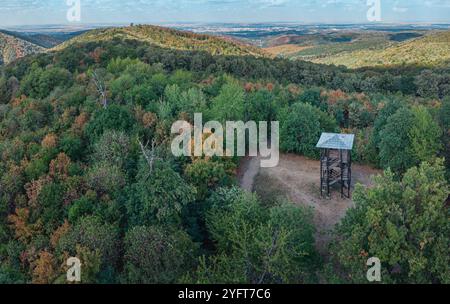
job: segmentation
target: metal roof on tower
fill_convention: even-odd
[[[354,142],[355,136],[354,134],[347,134],[327,133],[322,133],[322,134],[318,143],[316,147],[318,148],[325,149],[348,150],[352,150]]]

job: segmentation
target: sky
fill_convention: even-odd
[[[54,24],[72,24],[132,23],[172,23],[181,22],[226,23],[290,22],[311,23],[367,23],[368,1],[381,1],[381,22],[400,23],[450,23],[450,0],[4,0],[0,0],[0,26]],[[80,21],[68,21],[67,14],[68,9],[74,6],[67,4],[80,1]]]

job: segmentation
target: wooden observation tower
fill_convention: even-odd
[[[324,196],[330,197],[331,186],[340,186],[341,196],[344,197],[350,198],[351,194],[352,172],[351,166],[352,164],[351,152],[353,148],[354,140],[355,136],[352,134],[323,133],[316,147],[321,149],[321,157],[320,161],[321,169],[321,195]]]

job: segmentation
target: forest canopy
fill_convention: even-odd
[[[3,68],[0,83],[0,283],[65,283],[66,258],[79,255],[83,264],[82,283],[283,283],[364,282],[365,259],[369,254],[384,257],[386,276],[393,283],[448,283],[449,209],[444,204],[449,192],[450,160],[450,67],[425,70],[415,67],[349,70],[345,68],[294,61],[246,56],[214,56],[206,52],[173,50],[133,40],[114,40],[75,44],[54,52],[27,57]],[[354,160],[387,170],[373,189],[358,188],[355,194],[356,207],[350,211],[335,232],[339,241],[331,245],[332,259],[325,262],[316,250],[311,210],[285,201],[263,204],[261,198],[238,188],[235,180],[239,158],[175,157],[170,153],[170,125],[180,119],[192,122],[194,112],[202,112],[207,119],[222,121],[227,119],[280,120],[282,150],[317,159],[316,143],[322,131],[355,133],[357,137]]]

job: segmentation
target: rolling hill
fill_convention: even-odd
[[[116,39],[115,38],[137,40],[147,42],[166,48],[170,48],[179,50],[204,51],[211,53],[213,55],[232,55],[241,56],[250,55],[258,57],[270,56],[262,50],[231,39],[215,37],[213,36],[182,31],[157,26],[147,25],[137,25],[135,26],[110,28],[93,30],[69,40],[55,47],[54,50],[58,50],[63,49],[73,44]]]
[[[271,55],[256,47],[245,44],[232,38],[220,37],[194,33],[161,27],[148,25],[136,25],[138,26],[106,28],[93,30],[86,32],[82,31],[58,36],[52,35],[37,34],[29,35],[19,33],[0,30],[0,65],[7,64],[26,55],[44,52],[48,50],[61,50],[74,44],[98,41],[105,41],[119,38],[124,39],[137,40],[154,44],[166,48],[170,48],[180,50],[190,50],[205,51],[215,55],[231,55],[242,56],[249,55],[259,57],[268,57]]]
[[[435,32],[420,38],[418,38],[380,48],[362,49],[348,52],[344,52],[334,55],[311,60],[312,62],[319,63],[339,65],[343,65],[350,68],[371,67],[388,66],[411,65],[418,65],[428,67],[438,66],[446,63],[450,61],[450,30],[443,32]]]
[[[45,51],[45,48],[42,47],[33,43],[17,37],[1,32],[0,33],[0,65],[7,64],[17,59],[25,56],[31,54],[33,54]]]

